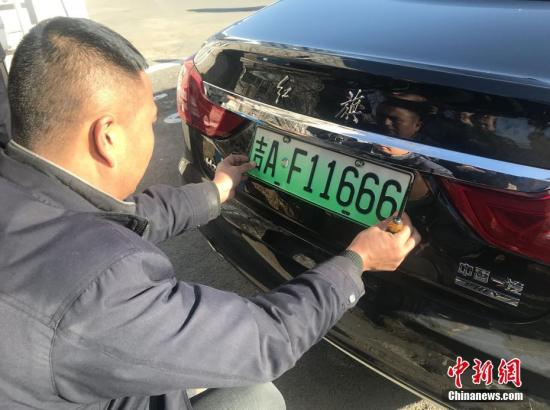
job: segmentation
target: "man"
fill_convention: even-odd
[[[0,324],[0,409],[170,409],[191,408],[184,389],[198,387],[243,387],[239,389],[216,389],[194,403],[194,408],[235,408],[284,409],[284,401],[272,385],[266,384],[292,367],[298,358],[318,340],[364,292],[361,276],[363,270],[394,270],[420,239],[406,217],[403,231],[395,236],[384,231],[385,224],[360,232],[343,256],[337,256],[273,291],[250,298],[176,280],[170,261],[154,244],[219,216],[220,203],[232,197],[243,173],[254,167],[244,156],[230,156],[219,165],[214,181],[176,188],[158,185],[123,202],[135,189],[150,160],[154,139],[152,126],[157,116],[150,82],[144,71],[146,64],[139,52],[121,36],[98,24],[82,19],[55,18],[39,24],[23,39],[15,53],[8,86],[12,110],[14,138],[0,154]]]

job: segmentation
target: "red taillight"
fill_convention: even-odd
[[[493,190],[442,179],[443,184],[453,203],[472,228],[485,240],[496,247],[504,249],[550,264],[550,196],[548,192],[540,194],[521,194]]]
[[[226,137],[245,121],[243,118],[214,104],[206,98],[202,79],[191,58],[185,61],[182,66],[178,79],[177,92],[177,105],[179,117],[189,125],[200,131],[201,133],[210,137]]]

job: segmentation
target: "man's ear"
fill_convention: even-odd
[[[117,148],[116,128],[114,119],[111,115],[107,115],[100,118],[93,123],[91,129],[90,143],[92,146],[92,150],[96,155],[97,159],[110,168],[114,168],[117,163]]]

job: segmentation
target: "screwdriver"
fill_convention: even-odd
[[[402,215],[404,211],[406,203],[406,200],[404,200],[398,212],[388,223],[386,230],[387,231],[393,234],[395,234],[399,232],[403,229]]]
[[[401,217],[402,212],[399,212],[399,214],[393,218],[392,219],[392,220],[388,222],[387,228],[386,230],[391,233],[395,234],[399,232],[403,229],[403,223]]]

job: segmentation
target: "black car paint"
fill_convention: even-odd
[[[373,107],[365,108],[367,114],[359,124],[350,124],[335,115],[350,90],[366,89],[386,101],[396,101],[396,95],[408,94],[409,102],[397,101],[404,109],[423,108],[422,131],[414,136],[422,143],[451,150],[550,170],[550,82],[546,68],[550,62],[550,44],[540,43],[535,52],[529,42],[550,30],[542,23],[550,14],[550,7],[542,2],[403,1],[336,2],[313,8],[310,1],[294,1],[281,1],[215,36],[199,53],[194,61],[205,82],[263,104],[275,105],[278,83],[287,75],[297,91],[292,99],[283,99],[278,106],[287,111],[399,138],[377,121]],[[455,388],[446,371],[457,357],[491,359],[497,363],[503,357],[522,357],[523,391],[528,399],[517,406],[537,408],[550,407],[550,395],[546,387],[550,381],[550,267],[488,246],[464,223],[441,188],[438,178],[446,172],[429,168],[434,164],[409,163],[374,152],[372,146],[330,133],[316,133],[308,142],[373,159],[381,159],[416,172],[416,183],[406,209],[425,240],[398,272],[365,274],[366,296],[330,333],[329,338],[351,354],[418,393],[444,403],[447,390]],[[220,219],[201,229],[215,247],[261,287],[270,288],[344,248],[361,227],[260,183],[249,181],[233,202],[225,206]],[[187,182],[213,176],[213,164],[231,152],[246,152],[258,123],[295,136],[286,124],[262,123],[260,114],[226,139],[208,139],[184,125],[193,165],[187,168],[184,175]],[[453,285],[459,262],[466,262],[525,283],[525,289],[517,308]],[[502,179],[500,174],[477,173],[468,168],[448,170],[455,177],[483,185],[526,192],[545,192],[549,184],[520,178]],[[325,31],[308,30],[320,21],[327,22]],[[508,125],[508,135],[495,127],[497,120]],[[510,52],[502,51],[501,39],[507,39]],[[465,388],[477,387],[464,378]],[[453,22],[445,17],[453,13]]]
[[[463,88],[475,88],[488,93],[518,98],[522,96],[543,101],[549,101],[548,89],[550,82],[550,44],[546,41],[548,32],[547,23],[550,17],[550,9],[547,1],[515,0],[346,0],[339,1],[283,0],[222,31],[222,38],[249,39],[256,43],[282,45],[288,50],[296,49],[321,50],[328,54],[349,58],[349,66],[368,64],[375,70],[378,64],[388,63],[392,66],[399,66],[398,74],[406,73],[408,79]],[[391,76],[395,71],[387,72],[387,65],[377,73]]]

